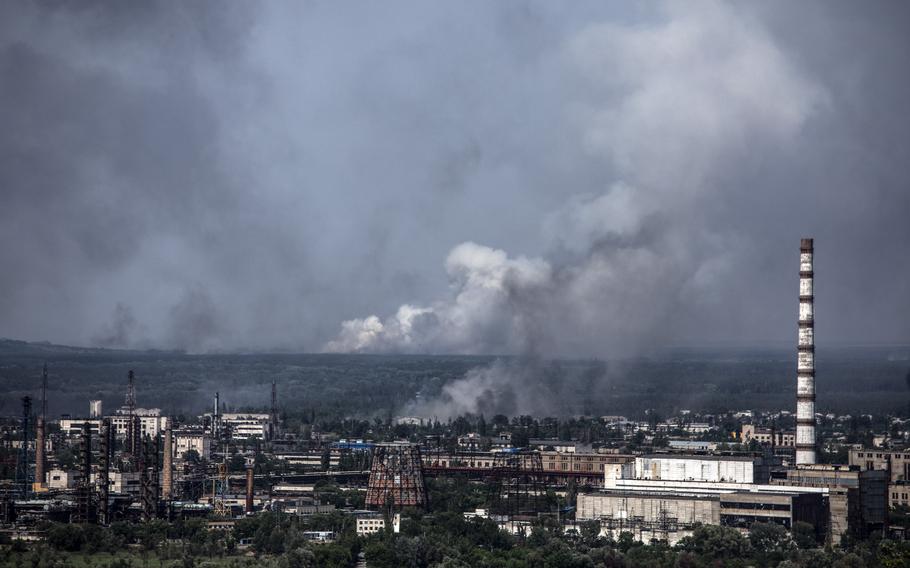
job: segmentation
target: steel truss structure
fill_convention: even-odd
[[[386,509],[400,509],[404,507],[426,507],[428,502],[422,466],[421,453],[418,444],[400,443],[377,444],[374,448],[365,503],[367,507]]]
[[[487,477],[491,490],[491,512],[496,515],[504,515],[513,518],[532,517],[551,512],[539,453],[530,451],[519,452],[503,452],[495,455],[493,465]]]

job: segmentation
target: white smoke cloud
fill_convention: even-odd
[[[338,338],[326,344],[326,352],[414,352],[437,351],[469,353],[488,352],[491,340],[495,343],[498,335],[505,341],[499,347],[511,352],[521,348],[520,341],[521,314],[511,309],[510,304],[515,290],[527,291],[537,289],[550,283],[552,277],[550,264],[539,258],[509,258],[504,251],[468,242],[457,246],[448,255],[445,265],[453,293],[452,298],[427,307],[419,307],[408,304],[402,305],[394,316],[382,319],[374,315],[364,318],[345,321]]]

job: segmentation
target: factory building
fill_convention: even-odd
[[[207,460],[211,458],[212,452],[212,439],[202,428],[183,428],[172,431],[173,440],[172,444],[176,458],[185,458],[187,452],[191,451],[195,451],[201,459]]]
[[[767,482],[770,476],[770,469],[761,457],[670,454],[653,454],[635,457],[633,478],[676,481],[688,481],[754,483]]]
[[[895,450],[891,451],[878,449],[854,449],[849,452],[849,464],[864,470],[877,470],[887,472],[888,480],[888,505],[892,508],[900,506],[910,506],[910,450]]]
[[[898,450],[890,451],[878,449],[854,449],[849,452],[849,464],[865,470],[879,470],[888,471],[890,482],[910,481],[910,450]]]
[[[140,425],[139,435],[144,438],[145,436],[156,437],[165,430],[168,424],[168,417],[162,416],[159,409],[150,409],[136,408],[133,412],[133,416],[138,418]],[[118,413],[110,417],[111,422],[114,434],[117,438],[125,439],[128,434],[128,426],[130,418],[125,409],[121,409]]]
[[[59,420],[59,425],[61,433],[65,436],[70,438],[74,438],[81,436],[84,424],[88,423],[92,435],[97,435],[100,429],[101,419],[95,419],[75,418],[64,417]]]
[[[580,520],[599,520],[603,533],[615,536],[624,531],[631,532],[637,539],[647,542],[655,538],[673,543],[690,534],[698,524],[725,525],[745,530],[757,522],[772,522],[791,528],[796,521],[810,522],[823,536],[826,526],[828,489],[778,486],[755,481],[766,481],[769,470],[762,457],[655,454],[637,457],[632,462],[607,466],[604,472],[604,490],[578,496],[576,518]]]
[[[543,472],[571,472],[600,473],[605,471],[606,465],[628,463],[634,458],[630,455],[611,453],[598,453],[592,452],[580,453],[574,452],[542,451],[540,453]]]
[[[638,541],[649,542],[653,539],[666,540],[672,545],[686,536],[690,536],[698,524],[720,524],[720,508],[717,496],[698,496],[664,493],[633,493],[606,490],[591,494],[578,494],[577,499],[576,520],[581,521],[600,521],[602,535],[617,538],[623,532],[630,532]]]
[[[308,452],[285,452],[273,454],[276,459],[287,462],[288,465],[293,466],[316,470],[324,470],[325,460],[325,454],[321,451],[312,451]],[[328,464],[330,469],[339,467],[341,456],[341,450],[333,449],[329,451]]]
[[[66,470],[59,468],[52,468],[46,474],[46,486],[52,490],[66,490],[75,488],[81,478],[81,474],[75,470]]]
[[[888,504],[890,508],[902,506],[906,507],[910,506],[910,481],[891,482],[888,487]]]
[[[261,440],[267,440],[269,431],[270,415],[266,413],[262,414],[252,413],[222,413],[220,417],[221,424],[230,434],[231,439],[243,441],[250,440],[257,438]]]
[[[875,534],[884,534],[887,528],[888,486],[887,471],[863,471],[854,466],[816,464],[809,466],[803,466],[787,470],[784,477],[772,479],[772,484],[793,486],[805,488],[813,487],[829,489],[829,519],[831,543],[839,544],[842,536],[849,534],[862,538]]]
[[[824,526],[825,506],[822,492],[759,492],[742,489],[710,489],[710,484],[698,484],[689,482],[689,487],[679,487],[660,490],[653,488],[644,491],[633,489],[608,489],[578,496],[576,518],[581,521],[595,520],[600,522],[603,536],[610,535],[616,538],[623,532],[630,532],[638,541],[649,542],[653,539],[664,540],[673,545],[686,536],[690,536],[698,525],[707,524],[728,526],[746,530],[755,523],[774,523],[790,528],[797,522],[807,522],[817,527]]]

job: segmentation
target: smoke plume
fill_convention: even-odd
[[[453,247],[444,264],[451,296],[427,305],[405,303],[391,316],[372,315],[343,322],[340,336],[326,345],[329,351],[507,353],[535,356],[587,352],[613,356],[633,353],[647,345],[678,337],[673,327],[682,315],[710,303],[731,274],[740,244],[736,227],[718,226],[707,218],[727,208],[731,195],[739,191],[724,184],[732,164],[749,162],[756,148],[789,150],[809,118],[827,103],[824,89],[799,74],[795,65],[776,49],[768,35],[724,10],[681,15],[657,26],[628,28],[610,24],[589,26],[567,43],[561,56],[588,79],[587,92],[594,93],[575,109],[578,133],[586,152],[609,164],[615,180],[598,194],[576,194],[547,216],[541,227],[549,254],[540,257],[510,256],[507,252],[469,242]],[[716,49],[712,58],[704,57],[707,45]]]
[[[758,147],[768,156],[792,151],[806,123],[829,104],[826,92],[780,51],[764,29],[726,9],[713,6],[711,10],[673,12],[671,20],[650,26],[589,25],[566,43],[560,55],[568,68],[584,77],[584,95],[571,110],[575,136],[583,141],[583,151],[609,165],[613,181],[599,193],[574,195],[546,217],[541,227],[548,253],[540,257],[511,256],[505,251],[469,242],[453,247],[444,264],[451,290],[448,297],[426,305],[405,303],[391,316],[372,315],[343,322],[340,336],[326,345],[327,350],[349,352],[441,352],[518,354],[522,363],[497,362],[488,367],[474,369],[462,380],[446,386],[441,397],[414,411],[429,415],[469,412],[528,412],[552,409],[553,394],[541,377],[539,358],[556,354],[594,353],[608,357],[630,356],[683,338],[677,324],[698,319],[698,310],[715,311],[714,301],[731,293],[722,286],[737,285],[735,255],[743,253],[739,228],[710,221],[728,210],[739,191],[735,164],[750,164]]]
[[[793,342],[796,280],[793,249],[801,236],[817,239],[819,342],[907,342],[910,338],[908,294],[910,79],[904,68],[910,57],[907,3],[878,2],[871,6],[843,1],[656,3],[582,0],[568,4],[534,0],[476,4],[399,1],[369,4],[291,2],[233,3],[203,2],[5,2],[0,10],[0,337],[61,343],[210,351],[297,351],[469,353],[617,357],[668,344]]]

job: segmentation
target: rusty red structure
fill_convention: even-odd
[[[367,507],[392,510],[407,507],[426,507],[428,502],[422,467],[421,453],[418,445],[405,442],[377,444],[374,448],[365,503]]]

